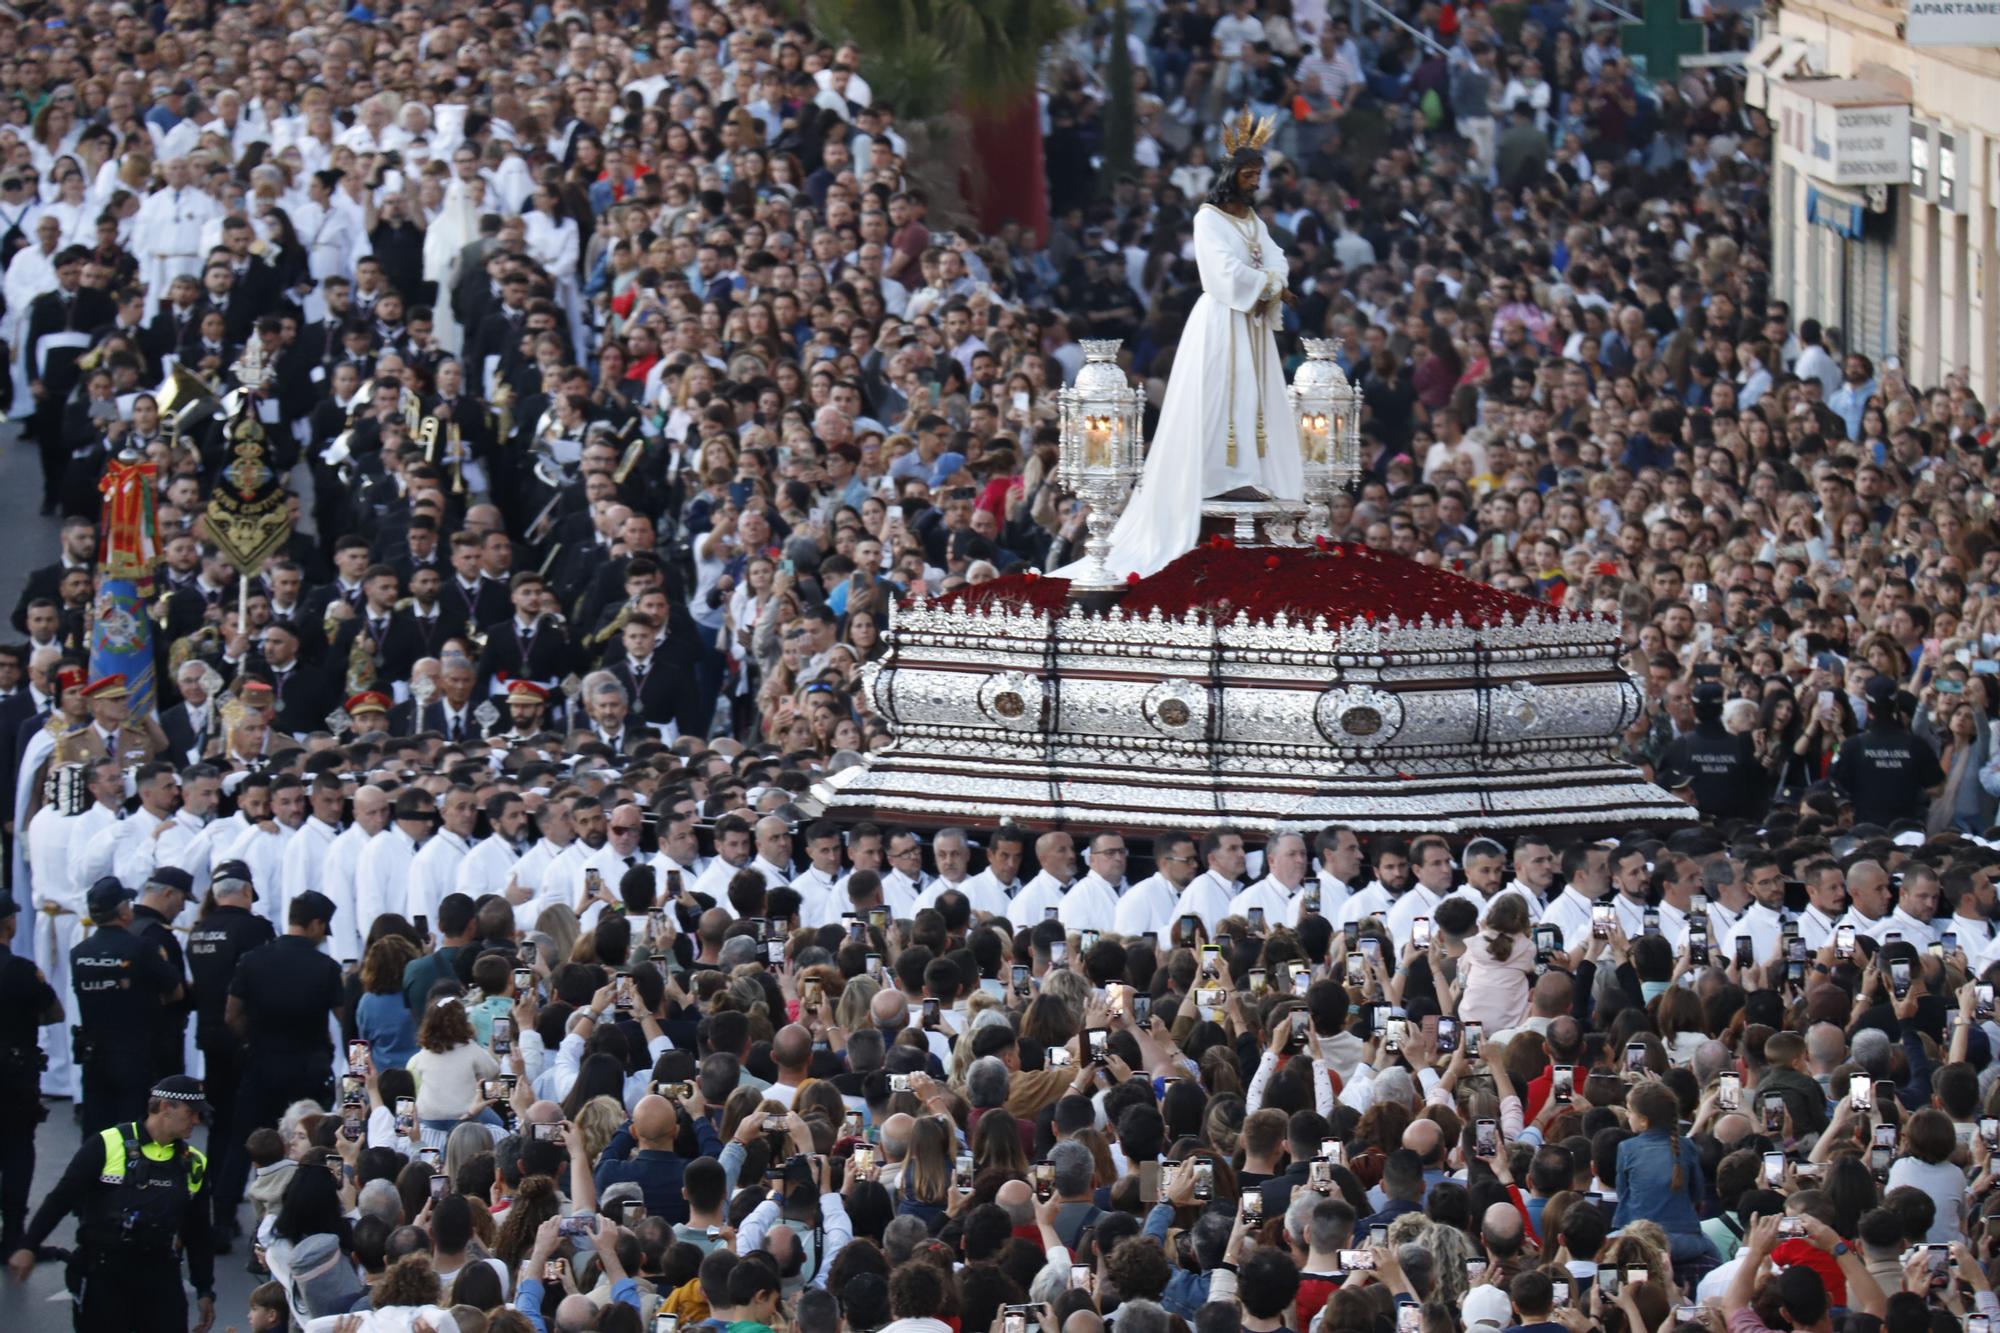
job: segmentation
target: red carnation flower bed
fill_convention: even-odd
[[[1456,613],[1471,627],[1485,627],[1507,618],[1552,610],[1549,605],[1358,544],[1333,543],[1319,548],[1236,547],[1224,540],[1201,544],[1150,578],[1129,582],[1119,607],[1130,616],[1146,616],[1156,609],[1164,616],[1180,620],[1191,608],[1207,618],[1233,620],[1240,611],[1254,622],[1267,622],[1281,612],[1295,620],[1324,616],[1335,625],[1357,618],[1448,621]],[[939,600],[942,605],[975,609],[993,606],[1060,614],[1067,599],[1068,580],[1014,575],[953,591]]]

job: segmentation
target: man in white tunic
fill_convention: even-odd
[[[296,775],[284,774],[270,782],[269,815],[252,823],[217,861],[238,860],[245,863],[258,894],[257,910],[268,918],[280,932],[288,928],[281,904],[288,899],[283,871],[285,851],[306,820],[306,802],[303,782]]]
[[[1119,901],[1114,922],[1114,930],[1132,940],[1150,931],[1160,940],[1166,940],[1175,918],[1176,908],[1184,891],[1195,876],[1199,864],[1196,841],[1192,836],[1182,833],[1169,833],[1154,841],[1156,873],[1132,886]]]
[[[1114,833],[1101,833],[1092,838],[1089,848],[1087,872],[1063,895],[1057,918],[1068,931],[1092,930],[1107,931],[1115,928],[1117,906],[1124,883],[1128,851],[1122,837]]]
[[[362,851],[388,827],[391,806],[387,795],[380,787],[365,785],[356,789],[352,803],[353,823],[339,834],[327,852],[320,889],[335,905],[336,911],[328,938],[329,953],[344,965],[362,959],[366,929],[357,910],[355,888]]]
[[[476,901],[490,894],[505,894],[514,877],[515,868],[525,849],[521,843],[528,819],[526,805],[519,793],[505,792],[488,798],[486,809],[491,833],[476,843],[458,865],[454,888]]]
[[[1002,827],[993,831],[988,838],[986,867],[966,879],[963,888],[971,902],[975,913],[1002,919],[1007,918],[1012,898],[1022,889],[1019,873],[1026,852],[1026,835],[1016,828]]]
[[[419,789],[409,788],[396,795],[391,826],[368,842],[358,858],[353,882],[357,923],[364,940],[376,919],[385,912],[399,911],[407,902],[408,871],[423,841],[430,836],[436,817],[436,805],[431,795]],[[434,930],[435,920],[425,923]]]
[[[1411,847],[1416,881],[1392,906],[1385,919],[1385,924],[1399,954],[1411,937],[1413,921],[1418,917],[1433,917],[1436,907],[1452,889],[1453,867],[1449,846],[1442,837],[1426,836],[1416,840]],[[1498,888],[1497,872],[1492,887]]]
[[[282,855],[280,890],[284,898],[278,909],[281,920],[289,921],[290,902],[300,893],[324,884],[326,867],[334,844],[342,832],[340,818],[345,798],[343,786],[335,773],[322,772],[313,776],[307,798],[307,815],[296,834],[287,844]]]
[[[220,778],[211,765],[195,764],[184,770],[176,787],[179,808],[173,808],[164,825],[156,818],[148,818],[142,802],[142,812],[125,822],[136,824],[137,830],[122,846],[115,859],[113,873],[127,885],[145,883],[158,866],[178,867],[190,875],[197,897],[206,893],[209,881],[209,859],[190,855],[191,848],[213,821],[220,794]],[[183,910],[183,923],[191,924],[191,911]]]
[[[459,865],[471,849],[470,836],[475,826],[477,812],[472,788],[454,787],[446,792],[438,802],[441,828],[413,857],[409,868],[404,913],[412,921],[422,916],[437,921],[439,904],[445,896],[454,891]]]
[[[1345,903],[1362,885],[1361,878],[1366,869],[1365,857],[1357,834],[1346,825],[1333,825],[1321,830],[1314,839],[1314,854],[1317,860],[1316,891],[1301,892],[1294,901],[1292,919],[1294,925],[1309,912],[1314,912],[1331,922],[1336,920]]]
[[[1531,924],[1540,922],[1548,904],[1548,891],[1554,884],[1557,862],[1552,845],[1542,835],[1526,834],[1517,840],[1514,850],[1515,876],[1499,894],[1494,895],[1495,902],[1502,896],[1512,895],[1521,897],[1527,907]]]
[[[898,830],[889,837],[887,847],[888,869],[882,873],[884,901],[889,904],[897,918],[907,918],[915,909],[915,904],[928,881],[923,868],[923,845],[917,834],[908,830]]]
[[[116,760],[101,759],[87,761],[84,772],[86,792],[91,802],[81,813],[70,831],[66,872],[70,889],[78,895],[86,895],[91,884],[112,873],[113,848],[109,839],[98,839],[98,834],[122,820],[123,774]]]
[[[151,312],[177,275],[200,276],[202,261],[200,238],[204,225],[221,215],[221,207],[213,198],[193,185],[189,163],[182,157],[173,157],[164,162],[165,186],[148,197],[135,222],[134,249],[144,268]]]
[[[1074,879],[1077,858],[1071,835],[1058,829],[1042,834],[1036,841],[1035,848],[1039,871],[1021,890],[1009,904],[1008,919],[1016,930],[1032,928],[1060,906],[1064,894]]]
[[[1200,854],[1206,868],[1191,880],[1176,905],[1175,916],[1194,915],[1200,919],[1208,938],[1213,939],[1217,925],[1228,913],[1247,860],[1242,834],[1232,827],[1219,826],[1205,835],[1200,845]]]
[[[841,878],[841,840],[839,826],[829,821],[818,821],[805,830],[804,841],[808,864],[792,881],[792,886],[801,896],[800,914],[802,922],[815,925],[826,923],[829,900]],[[663,869],[661,899],[666,899]],[[831,914],[836,921],[840,913],[835,909]]]
[[[66,1022],[42,1029],[40,1043],[50,1062],[42,1077],[42,1087],[55,1096],[81,1097],[81,1068],[70,1057],[70,1030],[79,1018],[69,967],[70,950],[84,938],[85,890],[73,887],[68,871],[69,848],[83,816],[78,806],[89,799],[80,767],[56,778],[60,794],[37,811],[27,830],[28,856],[33,867],[32,904],[35,911],[33,951],[37,964],[64,1002]]]
[[[533,816],[538,837],[512,865],[504,893],[514,908],[517,928],[524,931],[533,929],[541,911],[555,900],[542,897],[541,888],[549,868],[576,840],[567,802],[545,799]]]
[[[1574,859],[1575,849],[1565,857],[1564,864],[1568,882],[1564,890],[1550,903],[1539,924],[1553,926],[1560,932],[1562,949],[1573,955],[1587,944],[1591,936],[1592,907],[1611,891],[1607,849],[1591,847],[1586,849],[1580,863]]]
[[[935,906],[939,897],[947,892],[957,892],[970,897],[967,887],[970,881],[970,845],[965,831],[958,828],[945,828],[934,835],[932,844],[933,858],[939,871],[913,903],[912,913]],[[798,889],[800,881],[795,879],[792,886]]]
[[[1305,840],[1299,833],[1283,833],[1272,839],[1266,850],[1267,874],[1237,895],[1229,904],[1229,916],[1243,916],[1248,921],[1251,908],[1261,909],[1266,929],[1292,919],[1296,899],[1301,896],[1309,864]]]

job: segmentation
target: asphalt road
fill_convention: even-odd
[[[38,513],[41,490],[39,463],[33,446],[20,438],[17,422],[0,425],[0,614],[10,612],[30,571],[54,560],[58,549],[59,521]],[[44,1264],[24,1286],[0,1274],[0,1328],[36,1333],[71,1329],[71,1311],[59,1264]],[[37,1161],[30,1201],[31,1209],[46,1196],[81,1143],[83,1137],[68,1100],[48,1101],[49,1117],[36,1135]],[[247,1327],[247,1296],[257,1282],[244,1270],[248,1251],[240,1242],[234,1254],[217,1258],[217,1332],[227,1326]],[[73,1234],[73,1221],[64,1222],[51,1241],[67,1247]],[[10,627],[0,633],[0,640],[17,638]]]

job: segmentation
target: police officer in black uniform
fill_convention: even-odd
[[[184,981],[187,975],[185,956],[173,924],[186,905],[194,884],[190,873],[177,867],[163,866],[151,871],[133,911],[133,931],[145,946],[165,954]],[[145,1074],[149,1086],[170,1075],[185,1072],[185,1042],[187,1017],[193,1007],[192,997],[184,984],[180,998],[162,1006],[156,1016],[148,1047]]]
[[[1931,800],[1946,777],[1932,744],[1911,732],[1904,720],[1903,702],[1894,680],[1878,674],[1867,682],[1869,725],[1860,735],[1842,743],[1829,775],[1834,783],[1854,801],[1854,822],[1887,826],[1900,819],[1925,819]]]
[[[183,1251],[200,1307],[194,1333],[207,1333],[214,1320],[214,1281],[205,1156],[186,1142],[209,1110],[199,1080],[176,1074],[149,1090],[143,1120],[115,1124],[85,1139],[8,1259],[8,1269],[17,1281],[27,1281],[37,1263],[37,1251],[67,1214],[78,1217],[77,1245],[68,1269],[68,1285],[75,1302],[74,1325],[78,1333],[188,1333],[188,1311],[179,1268]]]
[[[158,943],[146,943],[134,931],[133,895],[118,879],[106,876],[92,885],[85,899],[94,931],[71,951],[71,975],[79,1006],[79,1023],[74,1032],[73,1056],[82,1064],[84,1092],[83,1122],[86,1128],[135,1120],[143,1117],[150,1083],[146,1076],[153,1037],[163,1006],[179,1001],[186,990],[181,966]]]
[[[1704,816],[1713,819],[1754,819],[1764,811],[1761,793],[1764,774],[1756,756],[1753,738],[1748,734],[1731,735],[1722,724],[1724,693],[1721,684],[1706,680],[1694,688],[1693,697],[1697,726],[1670,743],[1659,765],[1659,782],[1670,789],[1684,777],[1692,777],[1694,803]]]
[[[38,1044],[38,1027],[63,1020],[61,999],[30,959],[12,954],[11,947],[19,925],[18,904],[10,895],[0,895],[0,1253],[12,1253],[19,1243],[27,1220],[27,1204],[35,1167],[35,1134],[46,1114],[39,1093],[40,1078],[47,1061]]]
[[[224,1010],[225,1023],[247,1046],[231,1140],[222,1144],[229,1180],[247,1181],[248,1167],[243,1141],[254,1127],[275,1126],[287,1106],[308,1099],[331,1108],[333,1051],[328,1016],[340,1013],[345,998],[340,965],[322,950],[336,905],[324,894],[309,889],[293,897],[287,911],[287,933],[248,951],[237,963]]]
[[[193,982],[197,1045],[205,1057],[205,1083],[217,1112],[209,1125],[208,1153],[221,1167],[211,1191],[218,1251],[224,1250],[237,1229],[235,1219],[246,1181],[232,1176],[228,1145],[246,1136],[252,1125],[238,1131],[235,1115],[244,1064],[244,1045],[225,1021],[226,1003],[239,961],[253,949],[274,939],[272,924],[250,909],[257,898],[246,863],[232,860],[214,867],[209,898],[188,937],[187,956]]]

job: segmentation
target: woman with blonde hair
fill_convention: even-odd
[[[536,918],[535,931],[549,938],[553,946],[548,959],[551,967],[562,961],[567,961],[576,944],[580,931],[577,915],[566,903],[554,903],[542,909]]]
[[[580,1109],[573,1122],[582,1139],[589,1160],[595,1162],[608,1144],[626,1117],[625,1109],[617,1100],[608,1096],[599,1096],[591,1099]]]

